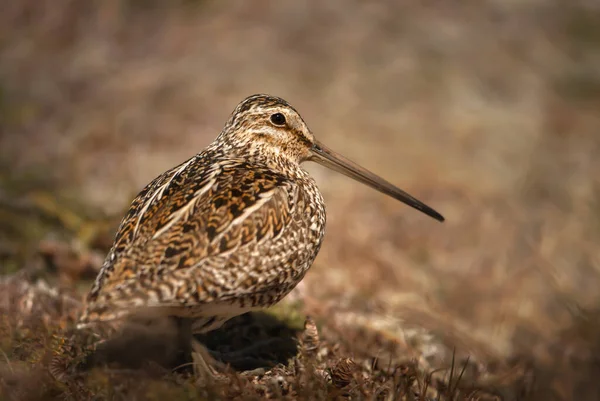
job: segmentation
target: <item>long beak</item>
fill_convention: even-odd
[[[441,222],[445,220],[443,216],[433,209],[417,199],[374,174],[342,156],[329,149],[320,143],[316,141],[312,147],[310,159],[324,166],[332,169],[373,188],[374,189],[394,198],[416,209]]]

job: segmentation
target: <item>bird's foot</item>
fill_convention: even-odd
[[[194,373],[197,378],[197,382],[206,384],[207,383],[225,382],[229,380],[225,374],[229,370],[229,366],[215,359],[209,350],[202,344],[196,340],[192,340],[192,356]]]

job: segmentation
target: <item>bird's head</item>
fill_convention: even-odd
[[[266,160],[285,160],[297,165],[305,161],[313,161],[334,170],[371,187],[408,205],[440,221],[444,221],[443,216],[430,207],[383,179],[328,148],[316,139],[298,112],[284,100],[277,97],[261,94],[257,94],[244,99],[235,109],[215,143],[222,147],[240,150],[245,157]]]

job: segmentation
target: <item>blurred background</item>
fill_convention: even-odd
[[[313,313],[335,304],[338,309],[327,318],[341,322],[348,316],[362,317],[362,326],[375,328],[393,339],[408,325],[428,329],[449,344],[484,359],[505,360],[521,358],[538,367],[538,382],[556,383],[558,395],[597,394],[600,348],[598,319],[600,264],[600,4],[592,0],[461,1],[298,1],[102,0],[4,1],[0,18],[0,273],[12,274],[42,255],[58,274],[60,285],[78,285],[85,291],[112,240],[118,222],[137,192],[157,175],[197,153],[215,138],[236,104],[250,94],[267,93],[285,98],[298,110],[318,138],[333,149],[382,176],[440,211],[447,220],[442,224],[338,174],[307,163],[325,197],[328,213],[327,234],[321,253],[295,295],[311,301]]]

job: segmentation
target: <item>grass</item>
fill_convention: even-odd
[[[588,2],[470,2],[454,5],[385,1],[374,4],[357,1],[302,2],[172,2],[169,6],[136,1],[13,1],[0,15],[0,311],[0,399],[113,399],[192,398],[263,398],[266,393],[291,398],[399,399],[409,389],[448,399],[478,399],[473,387],[511,399],[598,399],[598,338],[600,206],[600,153],[598,10]],[[118,222],[136,192],[158,174],[195,153],[216,136],[232,107],[248,93],[267,92],[287,98],[300,112],[320,140],[439,209],[447,219],[443,226],[332,172],[306,165],[324,193],[328,210],[327,238],[314,266],[288,301],[264,315],[246,316],[204,341],[226,353],[248,344],[235,344],[236,333],[284,340],[280,353],[258,352],[260,359],[276,363],[264,375],[243,376],[243,367],[229,373],[229,384],[215,388],[201,384],[188,372],[172,373],[168,341],[139,341],[157,347],[151,367],[134,355],[116,365],[139,362],[140,367],[106,366],[107,355],[95,359],[98,365],[90,369],[81,358],[94,353],[92,336],[79,332],[70,343],[80,302],[109,247]],[[319,339],[316,355],[309,356],[301,344],[307,314],[317,322]],[[112,352],[119,356],[119,340]]]
[[[407,360],[402,364],[382,363],[377,359],[347,356],[352,354],[344,345],[321,337],[314,323],[309,319],[304,329],[294,328],[285,323],[285,318],[264,314],[249,314],[233,320],[217,332],[204,336],[203,343],[230,356],[266,339],[271,344],[264,350],[255,349],[244,354],[242,366],[225,374],[220,383],[203,382],[174,358],[173,333],[161,330],[160,325],[131,337],[126,334],[113,336],[110,341],[98,346],[96,337],[90,333],[73,331],[73,326],[80,304],[73,294],[50,287],[41,280],[35,284],[17,275],[1,282],[3,315],[0,325],[1,338],[0,353],[4,360],[0,365],[2,376],[0,383],[1,395],[7,399],[31,400],[38,399],[162,399],[166,397],[177,399],[263,399],[267,397],[310,400],[339,398],[394,399],[429,399],[429,395],[452,399],[473,399],[472,394],[484,394],[472,383],[468,386],[464,377],[469,361],[461,365],[453,360],[448,372],[437,371],[426,375],[418,371],[416,362]],[[262,367],[262,372],[249,374],[243,372]],[[258,362],[258,366],[248,366],[249,359]]]

